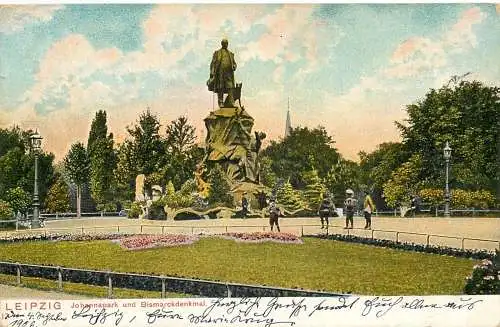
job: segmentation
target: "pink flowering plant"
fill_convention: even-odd
[[[293,234],[289,233],[284,233],[262,232],[254,232],[250,233],[228,233],[218,234],[217,236],[221,237],[221,238],[234,240],[240,242],[248,242],[255,243],[268,242],[287,243],[298,244],[302,244],[303,242],[301,238]]]
[[[466,284],[464,288],[464,293],[469,294],[493,294],[500,295],[500,270],[499,257],[500,251],[496,250],[496,256],[491,260],[483,260],[478,264],[474,266],[471,276],[466,278]]]
[[[192,244],[200,239],[195,235],[173,234],[167,234],[165,235],[139,235],[128,237],[123,238],[116,240],[122,248],[130,250],[135,250],[148,249],[160,247],[168,247]]]

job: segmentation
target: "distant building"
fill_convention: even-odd
[[[288,106],[286,122],[285,133],[285,138],[289,136],[292,128],[291,124],[290,111],[290,102],[288,98]]]

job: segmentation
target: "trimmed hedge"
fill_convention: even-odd
[[[487,259],[491,260],[496,256],[493,252],[485,250],[465,249],[461,249],[443,246],[427,245],[403,242],[398,242],[390,240],[380,239],[374,239],[351,235],[335,234],[328,235],[308,235],[308,237],[313,237],[323,239],[363,244],[388,248],[410,251],[428,253],[474,259]]]
[[[210,281],[191,278],[180,278],[172,276],[164,276],[144,275],[132,273],[118,273],[99,271],[48,266],[19,264],[21,275],[28,277],[36,277],[54,280],[58,279],[58,273],[60,268],[63,281],[69,282],[103,286],[107,286],[109,282],[108,278],[111,277],[113,287],[139,290],[154,291],[162,291],[162,278],[165,282],[165,291],[170,292],[192,294],[204,297],[225,297],[229,295],[235,297],[282,297],[286,296],[291,297],[310,296],[314,297],[337,296],[345,296],[342,294],[298,289],[276,288],[263,286],[228,283],[217,281]],[[5,274],[16,275],[18,263],[0,262],[0,274]]]

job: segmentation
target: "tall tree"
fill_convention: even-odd
[[[340,205],[344,201],[345,193],[346,189],[350,188],[355,190],[359,188],[359,181],[358,174],[359,168],[357,163],[352,161],[339,158],[337,161],[333,162],[327,175],[325,179],[325,183],[328,190],[333,193],[333,198],[335,203]]]
[[[88,157],[86,150],[84,146],[81,142],[73,144],[69,152],[64,160],[65,164],[65,168],[72,182],[76,185],[77,191],[77,216],[80,217],[81,215],[81,198],[82,188],[85,183],[89,181],[90,165]]]
[[[327,134],[325,127],[320,127],[312,129],[305,127],[298,127],[291,130],[290,135],[279,141],[271,141],[271,143],[267,148],[263,150],[263,155],[272,160],[272,169],[277,176],[289,180],[292,185],[297,188],[303,188],[306,184],[302,177],[304,172],[316,169],[320,178],[325,178],[330,168],[332,162],[336,162],[340,156],[336,149],[333,147],[334,143],[333,138]]]
[[[90,189],[92,197],[99,207],[101,207],[112,198],[111,189],[113,181],[113,172],[116,166],[116,156],[113,147],[113,135],[111,132],[108,136],[107,129],[106,112],[101,110],[97,112],[90,129],[87,145],[87,149],[90,165]]]
[[[361,187],[371,193],[377,208],[384,208],[386,204],[382,196],[383,192],[383,185],[391,178],[391,174],[406,161],[409,157],[408,153],[404,144],[396,142],[388,142],[380,144],[372,153],[359,152],[360,159],[359,168],[359,182]]]
[[[187,117],[181,116],[169,124],[166,129],[166,137],[165,142],[168,159],[165,159],[168,163],[164,172],[163,173],[165,181],[169,180],[173,183],[175,188],[179,188],[189,179],[193,177],[193,173],[196,168],[196,164],[200,162],[204,154],[204,150],[196,146],[196,131],[194,127],[188,123]]]
[[[69,190],[68,186],[61,176],[59,177],[54,184],[50,188],[46,200],[46,207],[49,213],[59,213],[66,212],[70,210],[70,205]]]
[[[156,171],[159,171],[161,167],[163,167],[165,163],[164,161],[165,157],[164,143],[159,133],[161,125],[157,116],[151,113],[148,108],[148,110],[140,115],[138,124],[131,128],[126,128],[131,138],[130,143],[134,156],[134,161],[136,173],[148,175]]]
[[[34,155],[30,150],[30,137],[32,130],[24,131],[17,127],[13,127],[9,129],[0,129],[0,198],[4,197],[7,191],[12,188],[21,187],[26,193],[30,194],[33,192],[34,180]],[[41,202],[45,198],[48,188],[52,184],[54,177],[54,169],[53,165],[54,155],[50,153],[43,152],[39,154],[39,165],[38,169],[39,183],[39,194]]]
[[[438,90],[432,89],[423,100],[407,106],[408,119],[406,124],[396,123],[401,131],[404,143],[409,153],[421,155],[423,168],[419,178],[424,180],[429,187],[442,187],[444,183],[444,168],[443,149],[447,140],[453,149],[451,182],[454,187],[477,190],[485,187],[490,190],[499,192],[500,178],[500,154],[499,150],[500,130],[500,88],[487,86],[477,81],[464,81],[456,85],[447,85]]]

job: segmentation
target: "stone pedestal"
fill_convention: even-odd
[[[266,135],[262,133],[252,133],[252,128],[255,120],[246,112],[244,108],[236,107],[238,108],[222,108],[213,112],[204,120],[207,130],[206,145],[208,150],[206,162],[220,164],[225,170],[230,179],[234,181],[246,181],[255,183],[259,183],[259,176],[258,153],[260,149],[261,141]]]

